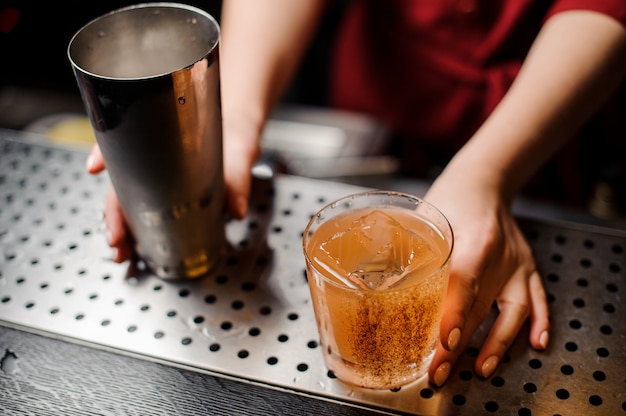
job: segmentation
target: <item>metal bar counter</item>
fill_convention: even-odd
[[[369,391],[344,385],[326,371],[320,351],[301,250],[301,235],[311,215],[331,200],[362,188],[355,186],[288,176],[255,180],[249,217],[227,223],[228,253],[213,274],[195,281],[164,281],[148,273],[140,262],[120,265],[109,261],[102,219],[104,195],[109,182],[106,174],[94,177],[84,171],[85,152],[38,142],[22,132],[0,130],[0,414],[186,414],[402,414],[613,415],[626,414],[626,326],[622,299],[626,286],[626,232],[600,227],[520,218],[520,223],[533,248],[548,292],[552,326],[549,350],[539,353],[528,346],[528,327],[524,328],[499,368],[488,380],[477,377],[472,370],[473,361],[490,325],[481,327],[442,388],[435,388],[423,379],[395,391]]]

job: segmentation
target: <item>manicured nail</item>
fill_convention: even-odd
[[[87,171],[91,171],[94,164],[94,159],[93,155],[89,155],[86,160],[86,167]]]
[[[461,332],[459,328],[454,328],[454,329],[450,331],[447,342],[448,350],[452,352],[455,351],[459,344],[461,337]]]
[[[450,374],[451,368],[451,364],[448,362],[444,362],[439,366],[435,372],[433,381],[435,385],[440,386],[444,384],[448,378]]]
[[[487,359],[486,359],[481,368],[481,370],[483,377],[487,378],[488,377],[494,372],[498,365],[499,359],[495,354]]]
[[[541,333],[539,341],[541,348],[543,349],[547,348],[548,343],[549,339],[549,334],[547,330]]]

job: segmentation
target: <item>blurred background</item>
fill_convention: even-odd
[[[397,160],[388,150],[392,132],[380,122],[366,115],[333,110],[326,106],[326,87],[329,51],[335,29],[348,0],[333,1],[296,76],[281,102],[267,124],[263,139],[264,160],[270,160],[273,167],[280,166],[281,172],[329,180],[335,180],[376,188],[385,188],[422,194],[437,172],[419,180],[403,176]],[[13,1],[0,0],[0,128],[31,131],[42,134],[50,141],[64,145],[89,147],[94,141],[67,55],[66,50],[72,35],[87,22],[114,9],[138,3],[131,1],[88,2],[75,0],[71,1],[43,2],[27,0]],[[626,229],[626,177],[624,170],[626,136],[618,148],[606,148],[594,156],[594,192],[584,206],[564,206],[558,201],[520,201],[522,210],[542,210],[552,217],[555,212],[593,219]],[[222,0],[185,1],[207,11],[219,20]],[[621,105],[626,118],[626,101]]]
[[[138,2],[116,0],[103,2],[89,2],[74,0],[44,2],[27,0],[11,1],[0,0],[0,127],[16,129],[23,129],[43,117],[67,113],[82,114],[84,110],[70,64],[67,57],[67,48],[70,40],[74,33],[89,21],[116,8],[127,6]],[[211,1],[193,2],[207,10],[209,5],[215,5],[212,11],[215,15],[219,15],[220,3]]]
[[[67,56],[67,46],[74,33],[89,21],[115,9],[137,3],[130,1],[89,2],[74,1],[39,2],[22,1],[0,2],[0,128],[26,130],[45,134],[51,139],[65,144],[80,145],[93,140]],[[394,160],[383,154],[387,131],[383,125],[364,115],[334,111],[325,108],[326,56],[334,25],[342,10],[344,2],[338,1],[333,3],[299,72],[267,126],[264,138],[264,149],[275,158],[279,157],[290,172],[317,177],[356,176],[393,173],[397,166]],[[206,10],[219,21],[222,0],[186,1],[186,3]],[[365,164],[361,156],[368,156]],[[342,163],[336,163],[339,157]]]
[[[67,46],[74,33],[89,21],[115,9],[139,3],[135,1],[86,2],[75,0],[44,2],[27,0],[11,1],[0,0],[0,127],[21,129],[43,116],[65,112],[83,112],[82,106],[67,54]],[[324,104],[325,65],[326,43],[330,41],[333,23],[338,17],[344,1],[336,1],[325,21],[300,73],[285,97],[285,102],[319,106]],[[185,1],[185,3],[206,10],[219,21],[221,10],[221,0]],[[299,82],[302,77],[308,78],[310,82]]]

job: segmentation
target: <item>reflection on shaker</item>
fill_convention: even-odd
[[[220,31],[217,22],[209,14],[195,7],[172,3],[154,3],[127,7],[113,11],[90,22],[76,33],[69,44],[68,53],[76,79],[114,188],[135,241],[137,253],[156,274],[164,278],[191,278],[204,275],[218,263],[225,248],[224,191],[218,49]]]

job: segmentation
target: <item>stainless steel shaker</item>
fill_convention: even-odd
[[[137,253],[158,276],[165,278],[192,278],[206,274],[219,260],[225,247],[224,193],[221,114],[219,82],[218,48],[220,29],[214,18],[198,8],[176,3],[148,3],[118,9],[89,22],[74,35],[69,44],[68,55],[110,177],[135,240]]]

